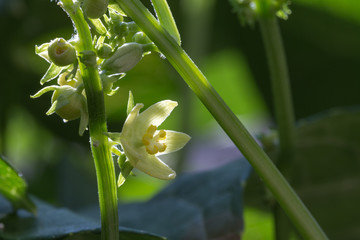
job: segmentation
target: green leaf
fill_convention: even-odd
[[[321,114],[301,122],[297,130],[297,142],[293,169],[297,170],[292,173],[293,184],[308,207],[328,235],[330,239],[360,239],[360,209],[358,206],[360,200],[360,112],[358,109],[339,110],[333,110],[325,114]]]
[[[0,239],[5,240],[17,240],[54,239],[79,240],[83,239],[90,240],[100,240],[100,227],[99,222],[78,215],[65,208],[55,208],[39,200],[35,199],[35,202],[38,208],[38,215],[35,217],[24,211],[19,211],[17,215],[8,215],[0,220],[4,224],[4,229],[0,233]],[[121,240],[164,240],[164,238],[142,231],[123,227],[119,227],[120,237]],[[0,212],[6,212],[6,201],[0,197]]]
[[[360,239],[360,209],[358,206],[360,199],[360,109],[337,109],[316,115],[298,122],[298,126],[296,132],[296,140],[295,155],[289,171],[283,173],[291,177],[291,184],[299,195],[330,239]],[[257,207],[263,209],[264,205],[264,198],[259,195],[263,194],[260,183],[257,178],[253,178],[248,182],[246,200],[252,206],[257,205]]]
[[[15,209],[19,209],[21,208],[25,209],[34,214],[36,213],[36,207],[30,199],[27,194],[27,185],[25,181],[17,171],[6,161],[4,157],[0,155],[0,193],[8,199],[12,204]]]
[[[51,63],[51,64],[47,71],[40,81],[40,84],[43,85],[45,83],[50,81],[58,76],[64,68],[65,67],[60,67],[56,65],[53,63]]]
[[[169,33],[176,41],[179,45],[181,44],[181,40],[179,32],[176,25],[175,20],[172,14],[169,6],[166,0],[151,0],[152,3],[158,19],[160,23]]]
[[[145,230],[165,236],[172,240],[184,240],[231,239],[238,239],[243,229],[242,208],[242,185],[249,175],[251,167],[244,159],[238,160],[214,170],[198,173],[189,174],[179,177],[171,184],[148,202],[132,204],[120,205],[119,209],[120,221],[121,225],[128,227],[135,228],[141,227]]]

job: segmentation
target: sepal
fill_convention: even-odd
[[[51,62],[49,57],[48,54],[48,48],[50,44],[51,43],[43,43],[42,45],[38,46],[36,44],[35,49],[35,53],[39,56],[44,59],[48,62],[50,63]]]
[[[56,100],[52,102],[52,104],[50,108],[46,113],[46,115],[50,115],[54,113],[58,110],[62,108],[70,103],[67,97],[62,95],[60,95]]]
[[[100,18],[93,19],[89,18],[91,19],[88,19],[88,22],[92,29],[96,29],[94,30],[101,35],[105,35],[107,34],[107,30],[105,26],[101,20]]]
[[[104,134],[113,141],[117,143],[119,143],[121,138],[121,134],[119,133],[108,132]]]
[[[124,73],[114,74],[109,76],[103,73],[100,75],[102,81],[103,89],[104,93],[110,96],[114,95],[119,89],[119,87],[117,87],[113,89],[113,84],[117,81],[121,79],[121,78],[125,76],[125,74]]]
[[[65,68],[57,65],[53,63],[51,63],[51,64],[43,77],[41,78],[40,83],[42,86],[45,83],[50,81],[56,78]]]
[[[131,91],[129,91],[129,94],[127,106],[127,115],[129,115],[134,107],[135,106],[134,99],[133,95]]]
[[[134,168],[128,160],[126,160],[120,167],[120,172],[117,183],[117,186],[120,187],[123,185],[127,178],[132,172],[133,168]],[[118,157],[121,158],[121,157],[122,156]]]
[[[29,96],[32,98],[37,98],[41,96],[45,93],[50,91],[54,91],[60,88],[60,86],[54,85],[50,86],[48,86],[43,88],[33,95]]]

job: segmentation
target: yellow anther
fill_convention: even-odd
[[[147,134],[151,135],[152,137],[157,129],[157,127],[153,125],[150,125],[148,129],[147,130]]]
[[[164,140],[166,139],[166,132],[164,130],[160,130],[158,134],[157,135],[159,139]]]
[[[167,146],[166,145],[165,143],[161,143],[163,144],[159,144],[158,147],[159,147],[158,151],[160,152],[164,152],[165,151]]]
[[[150,125],[145,134],[143,135],[142,142],[145,146],[148,153],[153,155],[159,152],[163,152],[165,151],[167,146],[166,145],[163,141],[166,139],[166,133],[164,130],[160,130],[154,137],[154,135],[157,129],[157,127],[153,125]]]

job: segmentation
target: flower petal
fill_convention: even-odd
[[[147,157],[148,154],[147,153],[145,149],[145,147],[139,148],[134,147],[133,144],[132,144],[125,139],[123,138],[120,139],[121,145],[122,147],[125,153],[125,154],[131,163],[135,168],[138,163],[138,162]]]
[[[159,179],[166,180],[175,179],[176,175],[175,171],[173,170],[167,165],[154,155],[148,155],[148,157],[139,161],[137,165],[136,164],[136,168],[146,173],[151,176]]]
[[[134,167],[146,173],[151,176],[161,179],[166,180],[173,179],[177,176],[174,170],[173,170],[154,155],[151,155],[146,152],[145,147],[139,148],[134,148],[129,144],[125,141],[122,141],[122,146],[126,155],[133,167]]]
[[[127,117],[123,126],[123,129],[121,134],[124,136],[131,134],[131,131],[135,130],[134,129],[133,123],[134,124],[136,120],[139,115],[139,112],[140,110],[144,105],[140,103],[137,103],[133,109],[132,109],[130,113]]]
[[[144,111],[140,113],[136,121],[136,131],[140,134],[144,134],[149,126],[153,125],[157,127],[169,116],[172,111],[178,104],[176,101],[167,100],[163,100],[152,105]]]
[[[185,145],[191,138],[190,136],[184,133],[180,132],[165,130],[166,134],[166,139],[165,141],[166,145],[166,149],[164,152],[160,152],[157,154],[155,155],[162,155],[173,152],[177,151],[184,147]]]

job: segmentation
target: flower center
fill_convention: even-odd
[[[163,152],[165,151],[167,146],[166,145],[164,142],[164,141],[166,138],[166,132],[163,130],[157,131],[159,132],[155,135],[154,135],[157,129],[157,127],[153,125],[150,125],[143,137],[142,140],[142,142],[145,146],[148,153],[153,155],[159,152]]]

